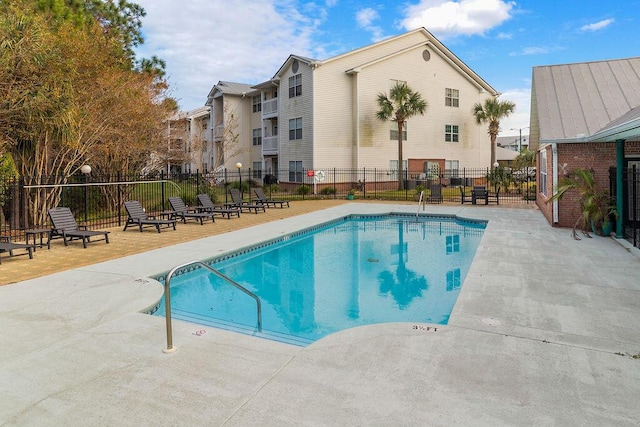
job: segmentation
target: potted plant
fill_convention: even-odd
[[[414,195],[413,197],[415,201],[419,201],[420,199],[420,194],[425,190],[425,186],[420,184],[416,186]]]
[[[590,237],[589,228],[595,233],[601,235],[610,235],[612,228],[612,222],[619,216],[612,199],[607,191],[598,189],[595,186],[594,174],[592,170],[577,168],[561,179],[556,193],[552,197],[547,200],[547,203],[561,200],[569,190],[578,191],[580,203],[580,210],[581,214],[573,225],[573,237],[579,241],[576,229],[580,228],[585,236]]]
[[[355,197],[356,190],[353,188],[352,188],[348,191],[347,198],[349,200],[353,200]]]

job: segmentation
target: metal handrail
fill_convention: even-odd
[[[418,205],[418,209],[416,213],[416,219],[418,218],[420,209],[423,203],[424,191],[423,189],[420,193]],[[424,204],[423,210],[426,210],[426,201]]]
[[[208,265],[200,261],[192,261],[179,265],[171,269],[167,275],[165,281],[164,289],[165,297],[165,311],[167,340],[167,348],[162,351],[168,353],[174,352],[177,348],[173,346],[172,334],[171,315],[170,292],[170,280],[174,273],[178,270],[191,265],[198,265],[208,270],[256,300],[257,305],[258,331],[262,333],[262,317],[261,302],[258,296],[241,285]]]

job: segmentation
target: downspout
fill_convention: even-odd
[[[557,148],[557,143],[551,143],[552,153],[552,179],[553,183],[552,194],[558,186],[558,171]],[[558,201],[554,199],[553,206],[553,223],[557,224],[559,220],[558,211]]]
[[[624,237],[623,232],[623,181],[624,153],[624,147],[625,139],[618,139],[616,142],[616,208],[618,215],[616,222],[616,238],[620,239]]]
[[[354,113],[353,111],[354,117],[353,124],[355,128],[355,164],[354,166],[356,171],[358,170],[360,162],[359,142],[360,142],[359,115],[360,108],[359,101],[359,69],[355,69],[353,75],[355,80],[354,87],[354,99],[355,97]]]

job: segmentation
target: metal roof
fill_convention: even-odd
[[[575,142],[596,140],[595,135],[601,135],[605,130],[607,135],[613,135],[616,128],[640,118],[640,112],[634,109],[640,107],[640,57],[622,59],[535,67],[533,69],[531,126],[539,128],[539,142]]]

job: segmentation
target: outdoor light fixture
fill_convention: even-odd
[[[91,173],[92,169],[90,165],[84,164],[86,165],[81,166],[81,168],[80,169],[83,174],[87,174]]]
[[[239,184],[240,194],[243,195],[242,179],[241,174],[242,163],[238,162],[235,165],[238,170],[239,176]]]
[[[529,127],[525,127],[523,128],[510,128],[510,130],[518,130],[519,132],[519,150],[517,151],[521,152],[522,150],[522,131],[526,129],[529,129]]]

